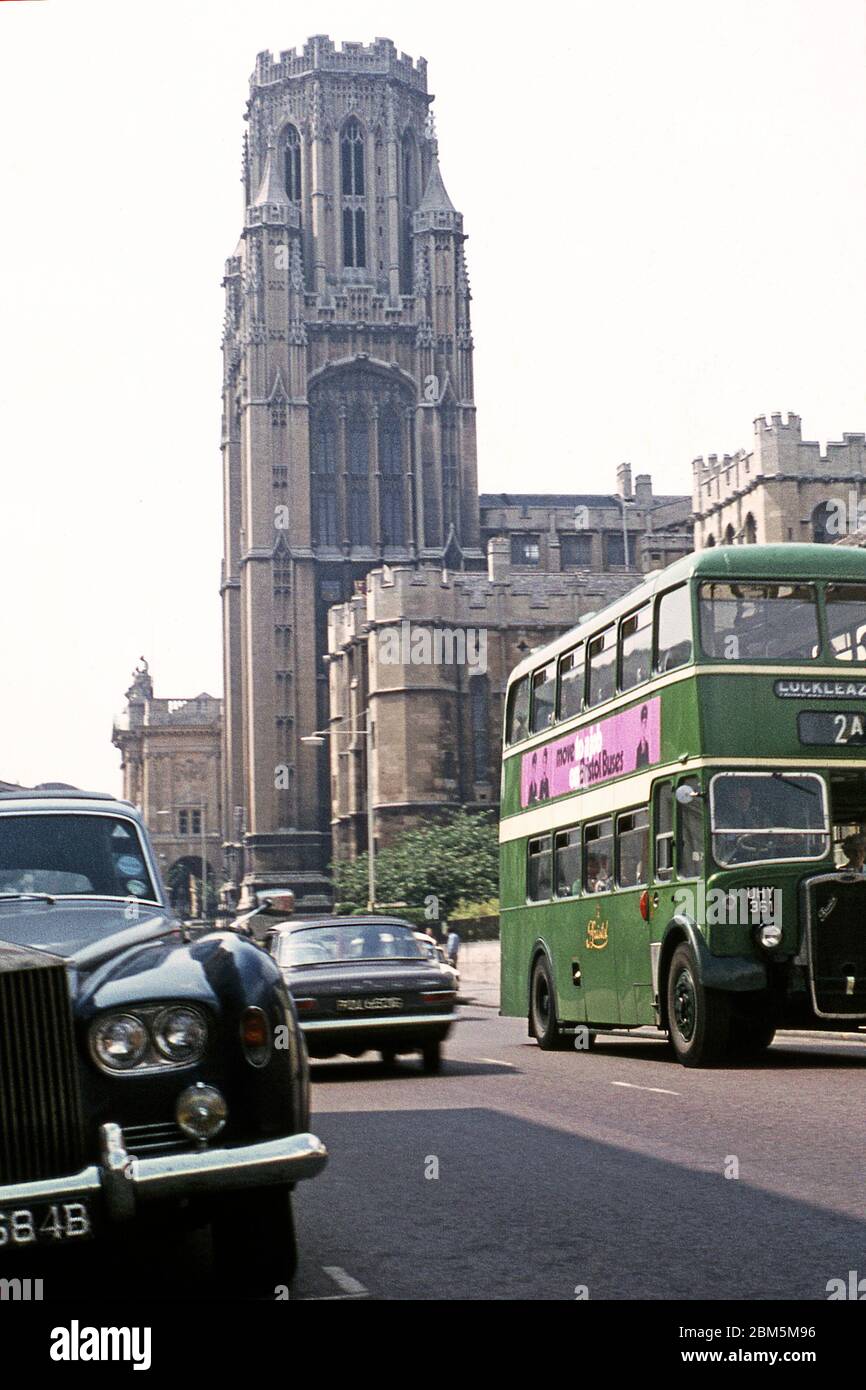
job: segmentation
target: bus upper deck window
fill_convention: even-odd
[[[584,665],[584,649],[582,644],[577,648],[561,657],[560,662],[559,708],[558,713],[560,719],[565,719],[580,713],[583,703]]]
[[[657,653],[656,668],[661,674],[688,663],[692,658],[693,649],[690,592],[688,585],[681,585],[660,595],[657,610]]]
[[[531,732],[535,733],[546,729],[555,719],[556,663],[552,662],[533,674],[532,681]]]
[[[835,659],[850,662],[866,663],[866,584],[827,584],[824,598],[828,635]]]
[[[594,706],[610,698],[615,692],[615,678],[616,636],[615,629],[612,625],[590,641],[587,650],[587,661],[589,669],[588,698],[587,702],[589,706]]]
[[[652,640],[652,606],[647,604],[621,621],[620,632],[621,653],[620,660],[620,687],[624,692],[647,679],[650,673]]]
[[[777,582],[722,583],[713,581],[700,584],[700,626],[702,647],[705,655],[713,658],[736,661],[787,660],[799,661],[813,659],[820,651],[817,604],[814,586],[810,584]]]
[[[513,744],[528,736],[529,728],[529,679],[526,675],[511,686],[508,696],[508,707],[506,725],[506,740],[507,746]]]

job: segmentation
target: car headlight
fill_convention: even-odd
[[[204,1018],[196,1010],[186,1006],[174,1006],[164,1010],[155,1018],[153,1026],[153,1039],[160,1054],[168,1060],[178,1064],[187,1064],[199,1060],[204,1053],[207,1041],[207,1028]]]
[[[149,1047],[149,1037],[147,1029],[142,1020],[132,1014],[116,1014],[107,1016],[96,1022],[91,1031],[91,1042],[94,1053],[103,1066],[112,1070],[122,1071],[134,1068],[146,1057]]]

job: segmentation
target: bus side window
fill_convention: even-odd
[[[646,604],[634,613],[623,619],[620,625],[620,690],[626,691],[646,680],[650,673],[652,653],[652,604]]]
[[[673,871],[673,788],[671,782],[663,782],[656,785],[654,792],[655,815],[654,820],[655,846],[655,866],[654,877],[656,881],[666,881],[671,879]]]
[[[545,729],[555,720],[556,663],[552,662],[532,675],[532,697],[530,731],[535,733]]]
[[[528,902],[547,901],[551,896],[551,835],[528,840],[526,896]]]
[[[525,676],[511,686],[508,697],[508,707],[506,725],[506,744],[511,745],[528,736],[529,702],[529,677]]]
[[[646,807],[618,815],[616,826],[616,850],[617,886],[624,888],[644,886],[647,882],[649,832],[649,817]]]
[[[588,693],[587,706],[594,706],[608,699],[615,693],[616,673],[616,629],[611,626],[589,641],[587,648],[587,662],[589,669]]]
[[[688,663],[692,657],[692,623],[689,585],[683,584],[660,595],[657,606],[657,617],[656,670],[661,674]]]
[[[579,826],[556,832],[554,843],[554,867],[556,891],[556,897],[566,897],[577,896],[581,889],[581,839]]]
[[[558,718],[562,720],[580,713],[583,703],[584,667],[584,652],[583,644],[560,657],[559,670],[559,695]]]
[[[613,821],[609,818],[586,826],[584,833],[584,888],[589,893],[607,892],[612,888],[613,834]]]
[[[677,803],[678,828],[677,841],[677,870],[679,878],[687,878],[700,877],[704,870],[704,801],[701,796],[686,805]],[[700,792],[700,784],[696,777],[681,779],[679,785],[691,786],[695,791]]]

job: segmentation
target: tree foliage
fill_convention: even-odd
[[[444,921],[460,899],[477,902],[496,897],[498,893],[498,834],[495,820],[485,813],[473,814],[461,810],[447,821],[404,832],[376,855],[376,898],[381,903],[403,902],[410,906],[425,907],[431,897],[437,900],[438,918]],[[367,902],[367,853],[352,861],[339,861],[332,866],[338,899],[341,903],[361,905]]]

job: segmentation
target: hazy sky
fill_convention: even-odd
[[[753,416],[789,408],[802,415],[805,435],[823,440],[866,427],[866,86],[863,0],[616,0],[506,7],[453,3],[272,3],[268,0],[48,0],[0,5],[0,565],[0,779],[119,789],[119,761],[109,733],[136,658],[146,653],[161,697],[220,692],[220,279],[241,227],[240,159],[248,78],[257,52],[298,47],[313,33],[366,42],[381,34],[429,64],[445,183],[465,218],[473,296],[480,477],[483,490],[608,490],[620,460],[652,473],[657,490],[689,491],[693,456],[751,446]]]

